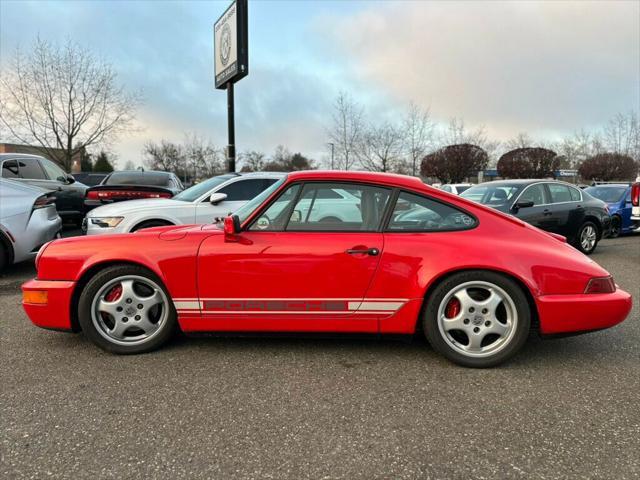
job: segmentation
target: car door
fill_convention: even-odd
[[[367,185],[323,182],[313,182],[290,186],[238,235],[238,242],[225,242],[221,235],[209,237],[201,244],[198,260],[198,282],[204,329],[246,331],[293,331],[378,332],[378,324],[375,310],[358,311],[376,270],[383,247],[382,219],[391,194],[390,189]],[[313,215],[313,204],[305,216],[299,208],[303,202],[315,199],[324,189],[349,191],[361,214],[359,218],[348,221],[322,220]],[[341,212],[335,210],[333,218],[341,218]],[[341,202],[335,209],[345,208]]]
[[[582,223],[584,216],[584,209],[580,203],[580,193],[574,188],[562,183],[549,182],[544,185],[548,188],[549,201],[550,205],[548,207],[552,213],[551,220],[548,230],[555,233],[572,238]]]
[[[548,204],[548,195],[543,183],[536,183],[527,186],[513,204],[520,204],[528,202],[533,202],[533,206],[518,208],[513,208],[511,213],[524,221],[544,230],[550,230],[552,221],[552,213]]]
[[[210,203],[208,196],[196,205],[196,223],[211,223],[215,217],[223,217],[236,211],[240,207],[277,181],[275,178],[244,178],[240,177],[214,191],[217,193],[224,193],[228,196],[225,200],[214,205]]]

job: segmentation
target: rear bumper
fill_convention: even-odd
[[[75,282],[67,281],[43,281],[34,279],[27,282],[22,285],[22,291],[47,291],[47,304],[40,304],[22,303],[24,310],[34,325],[48,329],[72,331],[71,312],[71,300],[73,292],[75,286]]]
[[[632,307],[632,299],[630,294],[618,288],[615,293],[601,294],[552,295],[538,297],[536,301],[540,320],[540,329],[542,334],[575,333],[608,328],[622,322],[628,315]]]
[[[62,220],[52,205],[50,208],[45,208],[34,210],[28,224],[24,231],[17,235],[16,233],[16,242],[14,246],[14,260],[16,263],[22,261],[35,258],[40,247],[51,240],[55,238],[62,228]]]

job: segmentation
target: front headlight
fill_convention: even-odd
[[[96,225],[102,228],[111,228],[115,227],[120,224],[124,217],[92,217],[89,219],[92,225]]]

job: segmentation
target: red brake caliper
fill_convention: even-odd
[[[448,318],[453,318],[457,316],[460,312],[461,310],[461,306],[460,302],[457,298],[453,297],[448,303],[445,310],[445,316]]]
[[[109,302],[113,302],[117,300],[121,296],[122,292],[122,286],[119,284],[115,286],[109,291],[105,297],[105,300]]]

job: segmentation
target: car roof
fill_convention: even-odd
[[[32,158],[43,159],[47,160],[47,158],[41,155],[30,154],[24,153],[0,153],[0,160],[8,159],[21,158]]]
[[[146,170],[143,171],[139,170],[119,170],[108,173],[110,174],[108,175],[121,174],[133,175],[132,174],[143,176],[166,176],[175,175],[171,172],[164,171]]]
[[[275,177],[280,178],[285,176],[288,174],[285,172],[276,172],[260,171],[258,172],[241,172],[237,173],[238,176],[249,177],[255,176],[264,177]],[[220,174],[223,175],[227,175],[232,174],[234,173],[230,173],[226,174]]]
[[[307,171],[297,171],[289,173],[288,178],[293,181],[316,180],[353,181],[360,182],[370,182],[409,188],[425,187],[425,184],[418,178],[405,175],[375,172],[351,171],[319,170],[309,170]]]
[[[578,188],[577,186],[560,180],[548,179],[509,179],[507,180],[498,180],[486,182],[477,185],[512,185],[517,186],[528,185],[536,183],[558,183],[567,185],[572,186]]]

